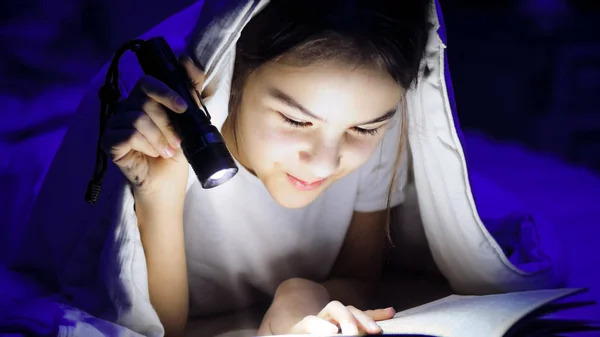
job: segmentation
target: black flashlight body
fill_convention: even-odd
[[[134,51],[142,70],[147,74],[159,80],[176,92],[186,101],[188,108],[184,113],[176,113],[167,109],[168,116],[175,131],[181,139],[181,146],[185,156],[196,174],[203,188],[211,188],[219,185],[235,175],[238,169],[218,129],[210,123],[210,116],[208,112],[200,108],[192,93],[197,93],[193,87],[185,69],[181,66],[172,50],[163,37],[156,37],[143,42]]]

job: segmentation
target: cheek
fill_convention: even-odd
[[[382,139],[378,139],[380,140],[353,142],[349,142],[346,147],[346,150],[343,156],[343,160],[342,164],[345,171],[350,172],[365,164],[374,153],[377,149]]]
[[[260,145],[257,149],[270,157],[272,161],[285,161],[298,156],[299,143],[302,141],[299,137],[284,130],[272,129],[268,130],[266,129],[259,135],[260,139],[256,142]]]
[[[297,155],[300,146],[303,142],[303,138],[299,134],[293,130],[282,128],[280,119],[270,116],[260,116],[260,117],[244,120],[243,123],[242,141],[244,142],[244,149],[249,156],[250,161],[260,160],[260,163],[257,162],[253,163],[261,166],[270,165],[274,162],[282,162],[292,159]]]

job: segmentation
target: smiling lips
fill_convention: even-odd
[[[312,182],[306,182],[295,177],[289,174],[287,174],[287,176],[291,183],[298,189],[304,191],[309,191],[314,190],[318,188],[324,183],[326,179],[324,179]]]

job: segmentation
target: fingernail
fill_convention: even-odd
[[[181,97],[177,97],[176,100],[176,105],[182,109],[183,111],[187,110],[187,105],[186,101],[182,98]]]
[[[173,156],[173,152],[170,149],[166,148],[163,151],[163,155],[168,158],[171,158]]]

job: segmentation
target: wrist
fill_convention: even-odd
[[[182,203],[184,199],[186,194],[186,190],[185,186],[159,186],[161,187],[139,186],[141,187],[132,186],[132,192],[136,200],[139,200],[139,202],[148,202],[152,203],[156,202],[167,203]]]
[[[185,198],[186,191],[185,187],[179,186],[152,187],[148,186],[132,186],[131,190],[137,205],[138,204],[149,204],[154,206],[167,205],[177,206],[178,205],[183,205]]]
[[[286,334],[299,322],[308,315],[316,315],[326,306],[329,301],[329,295],[325,287],[315,282],[298,278],[292,278],[281,283],[276,290],[272,303],[263,320],[259,335]]]
[[[184,199],[162,194],[136,194],[134,190],[135,211],[139,224],[151,222],[154,223],[159,219],[170,223],[173,222],[182,222],[183,217]]]
[[[323,308],[330,300],[329,294],[326,288],[320,284],[309,280],[298,278],[292,278],[281,283],[276,290],[273,301],[273,305],[282,307],[286,306],[303,307],[310,311],[316,310],[315,314]]]

